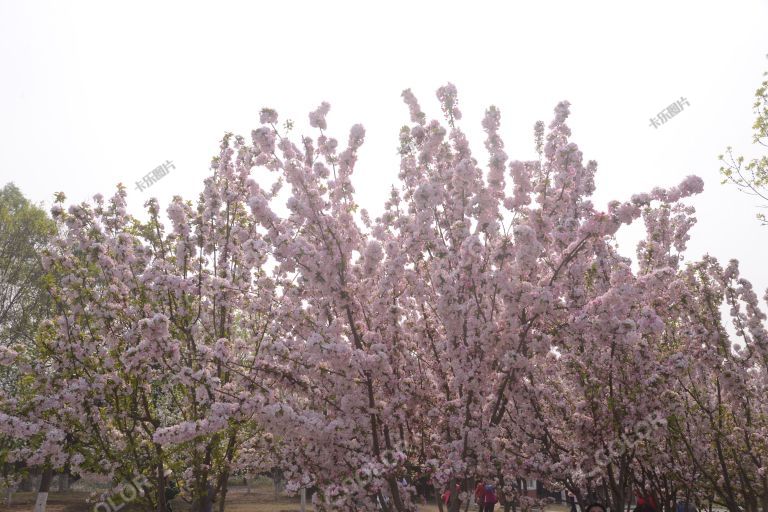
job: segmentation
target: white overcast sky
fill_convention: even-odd
[[[195,199],[223,133],[230,131],[248,136],[258,124],[258,110],[268,105],[297,123],[293,135],[310,134],[306,114],[324,100],[332,103],[328,130],[345,142],[349,126],[360,121],[368,131],[354,180],[360,205],[377,213],[398,173],[397,134],[409,118],[399,93],[410,86],[430,117],[440,114],[434,91],[449,80],[458,86],[464,128],[476,148],[482,148],[481,118],[486,107],[496,104],[502,111],[502,133],[511,159],[533,156],[532,126],[537,119],[549,122],[558,100],[571,101],[573,140],[598,166],[596,205],[678,182],[688,173],[705,179],[705,192],[693,200],[699,220],[689,245],[689,260],[708,252],[723,260],[737,258],[761,295],[768,284],[768,228],[761,228],[755,218],[758,202],[719,183],[717,155],[729,145],[747,155],[755,154],[751,142],[754,92],[768,66],[768,5],[767,1],[584,2],[315,1],[105,2],[0,0],[0,184],[13,180],[30,199],[50,205],[54,192],[63,191],[71,201],[82,201],[99,192],[109,196],[118,182],[127,184],[131,209],[137,213],[150,195],[166,202],[173,194]],[[177,168],[145,192],[134,190],[135,181],[167,159]],[[683,96],[691,105],[657,130],[650,126],[650,118]],[[628,243],[622,246],[628,256],[634,254]]]

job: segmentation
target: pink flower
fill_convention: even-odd
[[[452,120],[461,120],[461,113],[458,107],[458,100],[456,87],[451,82],[437,90],[437,97],[441,103],[441,107],[446,117]]]
[[[410,89],[405,89],[401,95],[404,101],[408,106],[410,114],[410,118],[412,122],[422,125],[425,123],[426,116],[421,110],[416,98]]]
[[[260,113],[260,124],[272,124],[276,123],[278,119],[278,115],[276,111],[272,109],[268,108],[263,108]]]
[[[330,109],[330,104],[326,102],[322,102],[320,106],[314,111],[309,114],[309,119],[311,127],[316,127],[322,130],[326,129],[327,127],[325,118],[328,113]]]

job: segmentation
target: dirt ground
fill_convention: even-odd
[[[300,502],[298,497],[294,498],[282,495],[276,500],[272,486],[267,482],[260,482],[252,487],[249,493],[245,486],[234,486],[229,489],[226,505],[226,512],[300,512]],[[94,512],[94,504],[87,502],[90,492],[77,490],[65,493],[51,492],[48,498],[46,512]],[[4,498],[0,506],[0,511],[17,512],[29,512],[33,510],[36,497],[36,493],[15,493],[13,497],[13,505],[9,508],[5,505]],[[173,512],[184,512],[189,510],[188,504],[178,498],[172,501]],[[115,508],[122,512],[137,512],[136,508],[129,505],[120,508],[118,501]],[[425,506],[419,508],[420,512],[434,512],[438,510],[437,506]],[[312,506],[308,499],[307,510],[311,512]],[[101,507],[99,511],[103,512],[105,508]]]
[[[234,482],[230,485],[226,503],[226,512],[300,512],[300,498],[280,494],[276,498],[271,480],[262,478],[253,482],[250,488]],[[104,507],[94,510],[94,503],[87,503],[92,490],[104,489],[104,483],[93,483],[88,485],[77,484],[70,492],[62,493],[53,491],[49,494],[46,512],[106,512]],[[31,512],[34,508],[36,493],[14,493],[12,507],[5,506],[5,492],[1,494],[0,512]],[[171,503],[174,512],[189,512],[189,504],[177,497]],[[122,507],[118,498],[113,512],[138,512],[138,507],[132,507],[130,503]],[[418,512],[438,512],[437,505],[421,505]],[[566,507],[548,506],[545,512],[567,512]],[[308,498],[306,511],[313,511],[313,506]],[[473,512],[477,509],[471,505],[470,510]],[[498,506],[496,512],[501,510]]]

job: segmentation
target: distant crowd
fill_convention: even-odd
[[[487,484],[481,481],[477,483],[474,494],[475,503],[478,507],[479,512],[493,512],[496,504],[498,501],[495,490],[495,486],[491,484]],[[446,489],[442,496],[442,500],[445,505],[449,504],[451,497],[451,489]],[[460,485],[456,484],[455,492],[460,493]]]
[[[478,512],[494,512],[495,507],[498,502],[495,486],[481,481],[477,483],[474,494],[474,501],[477,507]],[[659,509],[653,497],[649,495],[644,495],[639,492],[636,495],[636,504],[633,512],[659,512]],[[684,500],[676,502],[675,512],[699,512],[695,505]],[[587,506],[583,512],[608,512],[607,507],[599,502],[594,502]],[[446,489],[442,495],[442,502],[447,506],[450,502],[452,493],[450,489]],[[573,496],[569,496],[570,512],[581,512]],[[458,495],[461,491],[460,485],[457,483],[454,490]]]
[[[653,496],[636,492],[636,504],[633,512],[659,512],[659,509]],[[675,512],[698,512],[697,507],[693,504],[683,500],[676,503]],[[607,507],[599,502],[595,502],[586,507],[585,512],[608,512]],[[571,508],[569,512],[579,512],[575,499],[570,499]]]

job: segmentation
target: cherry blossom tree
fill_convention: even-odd
[[[570,139],[568,102],[559,103],[547,132],[541,122],[534,125],[535,161],[511,160],[500,135],[501,111],[489,106],[483,121],[487,165],[480,165],[463,130],[456,88],[450,83],[436,91],[445,121],[429,120],[410,89],[403,92],[411,122],[400,130],[400,177],[376,219],[356,202],[353,178],[366,130],[354,124],[343,147],[326,131],[330,105],[323,103],[308,116],[316,135],[295,141],[278,127],[278,113],[264,108],[250,140],[226,134],[197,204],[176,197],[165,211],[171,227],[164,226],[160,204],[149,200],[145,222],[127,214],[123,187],[111,198],[63,208],[63,196],[52,211],[59,230],[44,258],[57,314],[41,329],[39,359],[4,348],[0,357],[28,376],[28,400],[2,396],[1,432],[26,440],[15,459],[112,475],[116,484],[144,474],[156,489],[142,497],[145,508],[163,511],[167,478],[179,478],[196,511],[224,510],[228,477],[238,471],[259,472],[279,465],[288,479],[288,491],[312,487],[318,510],[416,511],[416,483],[430,479],[438,491],[449,490],[448,511],[467,507],[476,481],[496,482],[505,511],[535,505],[523,495],[519,481],[532,477],[576,495],[582,505],[595,497],[620,510],[639,489],[668,508],[680,492],[698,501],[714,497],[731,509],[746,500],[750,511],[766,506],[765,441],[766,330],[755,293],[733,263],[723,270],[712,258],[686,264],[682,258],[695,211],[682,200],[702,190],[703,182],[694,175],[667,189],[657,188],[599,208],[592,203],[597,168]],[[634,262],[619,253],[614,237],[620,228],[643,218],[646,232]],[[739,343],[733,343],[718,306],[727,301]]]
[[[50,274],[57,315],[44,326],[43,357],[37,360],[16,360],[35,381],[34,398],[19,412],[26,421],[38,422],[33,428],[19,422],[12,431],[19,437],[47,434],[42,446],[17,455],[45,460],[54,465],[70,463],[75,471],[94,471],[112,476],[116,484],[142,475],[151,480],[156,491],[143,496],[144,505],[164,512],[169,470],[181,481],[196,510],[210,510],[215,500],[222,511],[228,482],[238,451],[259,446],[258,438],[270,439],[243,407],[237,416],[223,412],[243,392],[256,401],[258,387],[241,387],[236,374],[230,368],[257,364],[260,341],[269,322],[274,288],[262,267],[266,256],[256,224],[247,213],[246,202],[254,182],[225,164],[231,152],[228,135],[196,208],[177,196],[167,210],[170,230],[161,223],[159,205],[154,199],[147,202],[148,221],[142,222],[127,213],[123,187],[107,202],[97,195],[93,202],[62,208],[63,195],[52,211],[60,230],[43,259]]]
[[[765,401],[768,372],[768,332],[765,325],[766,314],[760,309],[757,297],[749,281],[741,277],[736,260],[723,267],[711,256],[687,268],[674,288],[678,321],[671,333],[681,346],[675,357],[677,384],[669,393],[675,405],[674,414],[670,416],[670,437],[684,464],[696,470],[700,477],[697,487],[701,493],[730,510],[758,511],[768,506],[768,476],[766,472],[768,417]],[[728,315],[721,314],[720,306],[725,302]]]
[[[395,510],[412,510],[410,487],[402,483],[409,470],[406,461],[427,460],[430,448],[428,419],[422,407],[433,396],[428,369],[420,359],[420,350],[409,330],[409,318],[416,318],[417,308],[404,293],[407,278],[402,260],[397,257],[397,242],[384,226],[376,226],[354,201],[351,177],[365,133],[360,125],[352,127],[346,149],[337,154],[337,141],[325,134],[328,105],[323,104],[310,115],[310,124],[321,132],[316,141],[304,136],[300,148],[276,131],[277,113],[266,108],[262,113],[263,126],[252,133],[253,145],[246,149],[252,157],[231,162],[241,173],[251,172],[263,182],[268,180],[250,169],[258,165],[278,175],[276,182],[288,184],[287,212],[281,215],[272,195],[255,188],[249,202],[253,219],[261,225],[271,258],[275,285],[280,291],[263,363],[240,375],[252,382],[272,381],[260,419],[272,431],[281,435],[286,474],[293,480],[290,488],[317,486],[316,506],[332,510],[391,507]]]
[[[585,293],[570,294],[562,305],[567,316],[558,323],[547,327],[556,353],[545,355],[525,381],[527,391],[514,399],[517,405],[531,403],[530,417],[510,418],[510,433],[523,432],[516,447],[513,434],[510,441],[526,460],[526,471],[556,488],[566,489],[584,506],[591,500],[599,499],[613,508],[621,508],[628,502],[635,488],[644,487],[640,473],[644,464],[654,467],[658,439],[663,439],[668,408],[660,398],[671,383],[660,356],[665,349],[663,338],[667,308],[663,300],[667,286],[675,278],[691,222],[692,209],[675,202],[685,193],[685,182],[681,187],[666,191],[656,189],[649,195],[635,196],[629,204],[612,203],[608,209],[629,209],[634,217],[642,210],[648,236],[638,247],[639,270],[633,271],[630,260],[619,255],[609,239],[604,240],[578,273],[573,273],[574,288]],[[660,203],[655,207],[648,204],[651,197]]]
[[[492,478],[501,483],[505,505],[511,506],[519,488],[517,478],[539,477],[555,468],[576,470],[609,440],[605,433],[615,431],[617,437],[651,413],[650,404],[621,404],[617,397],[630,398],[623,388],[637,389],[636,378],[655,362],[641,356],[649,351],[642,337],[657,334],[664,325],[647,303],[674,273],[667,270],[635,276],[627,260],[618,256],[611,243],[620,225],[634,222],[652,203],[675,204],[681,198],[700,191],[703,182],[693,176],[669,190],[657,189],[624,202],[612,202],[605,213],[594,208],[589,198],[594,189],[595,162],[582,163],[582,153],[569,139],[569,103],[559,104],[545,140],[541,123],[534,128],[539,161],[508,163],[499,134],[499,109],[489,107],[484,122],[489,160],[487,173],[480,170],[456,121],[460,118],[455,89],[450,85],[437,91],[451,131],[434,122],[427,124],[414,97],[405,92],[415,126],[402,132],[404,151],[401,179],[408,208],[390,212],[419,279],[415,294],[423,305],[420,321],[424,345],[436,371],[441,443],[442,478],[452,489],[455,483]],[[580,433],[581,460],[572,445],[558,446],[556,433],[546,429],[557,423],[556,430]],[[616,501],[623,502],[626,474],[611,483]],[[639,362],[635,367],[620,365],[625,359]],[[585,483],[572,476],[574,490]],[[565,457],[552,456],[565,448]],[[507,169],[512,183],[506,187]]]
[[[701,180],[693,176],[670,190],[657,189],[624,202],[612,202],[605,213],[595,209],[588,199],[594,189],[595,162],[583,165],[580,150],[568,140],[568,103],[559,104],[545,144],[542,125],[535,132],[542,158],[537,162],[508,162],[499,133],[500,111],[490,107],[483,123],[490,157],[488,173],[481,170],[458,123],[461,117],[455,88],[450,84],[437,91],[448,126],[427,119],[410,90],[403,93],[414,125],[402,128],[400,189],[393,189],[382,216],[373,220],[355,204],[351,179],[365,131],[359,125],[352,128],[346,150],[336,155],[337,140],[326,136],[327,103],[310,115],[310,124],[321,131],[316,141],[304,136],[300,148],[275,130],[276,112],[264,110],[261,127],[253,132],[252,160],[238,160],[234,165],[261,166],[276,173],[290,185],[287,215],[280,215],[263,192],[250,198],[252,213],[262,225],[275,262],[274,276],[282,293],[269,352],[272,358],[260,371],[278,379],[282,395],[265,407],[263,422],[289,440],[295,450],[285,453],[297,485],[319,485],[321,498],[335,508],[367,506],[411,510],[410,487],[402,483],[410,467],[428,471],[438,484],[454,491],[448,509],[456,510],[477,477],[498,479],[510,506],[518,478],[532,470],[504,443],[516,418],[529,423],[536,416],[535,403],[515,401],[516,394],[536,391],[541,370],[550,379],[560,364],[554,354],[581,336],[604,353],[619,332],[622,346],[634,347],[633,358],[645,348],[631,344],[663,328],[663,323],[650,308],[638,307],[675,274],[667,269],[638,277],[609,245],[621,224],[633,222],[654,201],[668,205],[701,190]],[[584,427],[624,429],[649,411],[610,411]],[[635,377],[630,368],[616,388]]]

